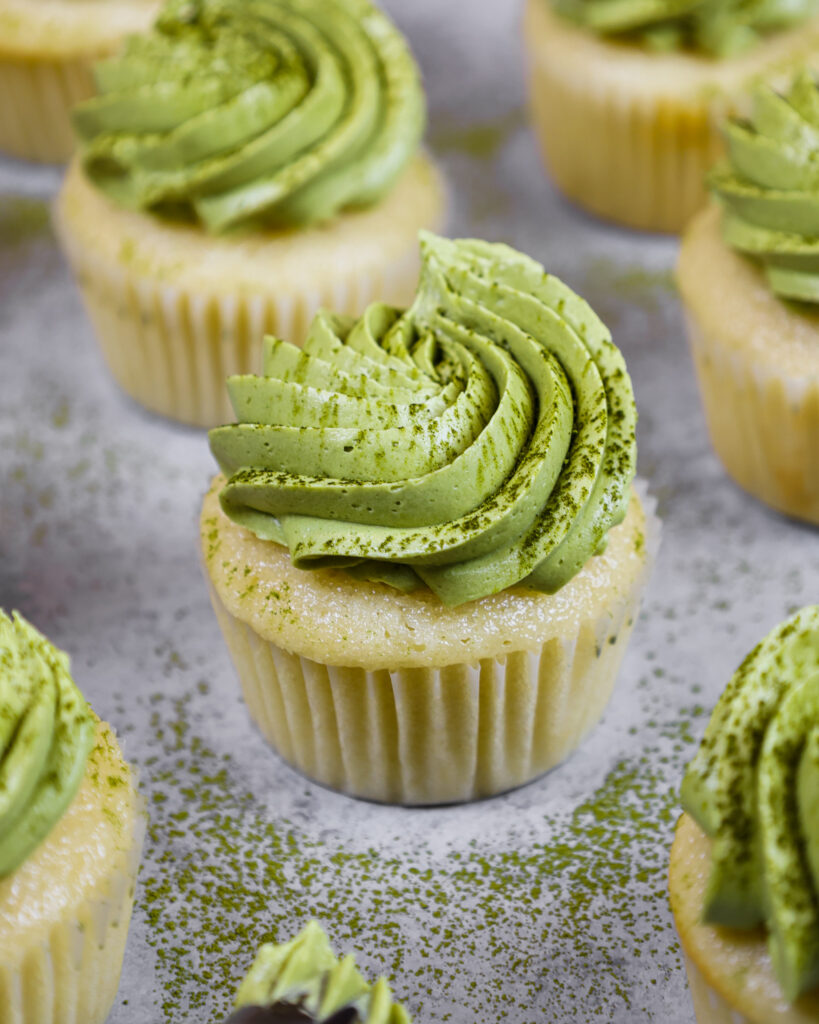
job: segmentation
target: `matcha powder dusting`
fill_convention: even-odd
[[[240,979],[263,941],[285,941],[314,916],[327,930],[336,951],[354,951],[364,973],[388,975],[398,996],[419,1020],[494,1019],[521,1022],[569,1019],[578,998],[590,1020],[653,1020],[667,987],[669,1008],[676,994],[668,979],[679,973],[679,954],[665,898],[667,853],[677,807],[676,784],[693,739],[686,724],[652,730],[658,746],[614,765],[588,798],[551,813],[549,788],[540,790],[543,815],[516,812],[535,791],[525,790],[500,803],[441,809],[410,810],[357,803],[352,817],[347,799],[312,788],[271,758],[257,736],[261,768],[287,777],[260,788],[229,752],[211,748],[199,738],[192,709],[208,699],[201,691],[194,697],[153,696],[153,752],[140,766],[152,792],[148,856],[137,900],[164,985],[154,993],[158,1021],[223,1021]],[[635,959],[646,973],[635,986]],[[644,1005],[646,986],[652,986],[651,1011]]]

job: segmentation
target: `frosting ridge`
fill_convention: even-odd
[[[47,835],[60,818],[78,790],[94,740],[95,718],[70,676],[68,658],[16,612],[11,619],[0,610],[0,878],[10,874]]]
[[[759,85],[754,92],[751,120],[730,119],[723,128],[729,159],[713,171],[708,182],[723,206],[723,236],[729,245],[761,262],[771,288],[781,297],[819,303],[819,86],[808,69],[798,71],[786,93],[781,95],[768,85]]]
[[[343,209],[374,204],[391,188],[418,146],[425,122],[425,104],[419,73],[405,41],[389,19],[366,0],[169,0],[150,34],[130,38],[122,55],[99,63],[95,72],[100,95],[79,105],[73,114],[85,169],[94,183],[123,207],[194,219],[213,232],[254,225],[292,226],[324,221]]]
[[[774,629],[742,662],[716,706],[700,748],[686,771],[681,792],[683,806],[712,840],[711,869],[706,892],[705,920],[741,929],[767,924],[772,965],[786,998],[792,1000],[819,984],[819,775],[819,605],[805,607]]]
[[[349,571],[408,590],[425,582],[446,604],[459,604],[521,583],[554,593],[605,546],[607,532],[625,516],[636,460],[634,399],[623,357],[590,307],[537,263],[505,245],[422,235],[422,271],[415,302],[405,313],[375,304],[356,322],[324,312],[317,315],[303,350],[273,338],[265,339],[263,377],[232,377],[227,385],[239,423],[210,431],[211,448],[228,480],[219,497],[226,514],[261,537],[286,545],[297,567],[344,566]]]

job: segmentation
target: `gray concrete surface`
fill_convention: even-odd
[[[665,527],[660,559],[610,708],[599,728],[568,763],[532,785],[498,799],[459,808],[413,811],[362,804],[325,791],[293,773],[270,752],[247,717],[202,581],[196,546],[199,502],[214,467],[202,434],[154,419],[123,397],[108,376],[47,222],[47,204],[60,173],[0,160],[0,606],[18,608],[72,655],[76,677],[100,715],[115,723],[139,769],[152,820],[120,991],[109,1024],[217,1023],[226,1014],[235,985],[262,939],[289,936],[312,915],[323,921],[338,949],[356,949],[367,972],[386,972],[419,1022],[593,1022],[690,1024],[693,1016],[665,891],[667,853],[677,809],[676,786],[712,705],[738,661],[763,633],[795,607],[819,597],[819,546],[816,531],[784,520],[747,497],[728,480],[708,445],[671,276],[677,242],[602,226],[560,200],[541,170],[524,108],[517,2],[389,0],[424,66],[432,112],[428,144],[449,175],[453,199],[452,233],[503,239],[540,259],[590,300],[611,326],[633,374],[640,413],[640,469],[658,500]]]

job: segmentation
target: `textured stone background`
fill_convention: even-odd
[[[533,785],[499,799],[459,808],[412,811],[361,804],[322,790],[292,772],[271,754],[247,718],[203,585],[196,549],[197,508],[213,467],[203,435],[151,418],[121,395],[108,377],[49,227],[47,201],[58,185],[59,173],[0,161],[0,606],[19,608],[72,655],[76,676],[100,715],[115,723],[140,770],[152,820],[120,992],[110,1024],[217,1022],[225,1016],[236,983],[262,939],[289,936],[312,915],[323,921],[338,949],[358,949],[366,971],[387,973],[418,1021],[592,1022],[690,1024],[693,1017],[665,892],[667,851],[677,810],[675,789],[712,705],[739,659],[771,625],[819,593],[817,532],[782,520],[734,488],[709,449],[671,277],[676,242],[604,227],[561,201],[541,171],[524,109],[518,3],[481,0],[388,0],[423,64],[432,110],[428,144],[449,175],[453,197],[452,232],[502,239],[534,255],[589,299],[611,326],[633,374],[640,413],[640,469],[658,500],[665,527],[662,554],[610,708],[601,726],[568,763]]]

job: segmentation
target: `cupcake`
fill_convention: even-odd
[[[819,604],[802,609],[776,628],[745,658],[716,707],[699,751],[685,773],[681,795],[684,809],[672,848],[669,880],[671,904],[683,947],[698,1024],[815,1024],[819,1019]]]
[[[736,109],[751,82],[774,74],[819,50],[819,8],[814,0],[776,0],[739,4],[726,0],[706,4],[691,0],[529,0],[525,17],[525,34],[529,55],[530,100],[535,126],[548,170],[559,188],[574,202],[600,216],[634,228],[678,232],[705,202],[704,175],[721,149],[717,124],[722,115]]]
[[[301,342],[315,311],[322,305],[357,316],[375,295],[399,303],[409,301],[417,275],[416,239],[419,228],[438,226],[445,202],[440,178],[418,145],[425,124],[425,104],[417,67],[398,29],[367,0],[170,0],[150,34],[130,39],[122,56],[100,64],[95,71],[100,95],[79,106],[74,114],[81,154],[70,168],[56,206],[56,225],[110,369],[125,391],[149,409],[185,423],[214,426],[231,415],[223,388],[226,375],[257,371],[258,339],[266,330]]]
[[[222,471],[205,500],[201,521],[203,557],[216,609],[251,713],[265,736],[290,764],[329,787],[373,800],[421,805],[486,797],[529,781],[564,759],[598,721],[612,690],[654,549],[655,521],[632,488],[636,456],[633,390],[621,354],[589,306],[535,262],[504,245],[426,237],[422,241],[422,272],[415,301],[406,312],[373,303],[358,321],[324,311],[316,317],[303,350],[273,338],[264,339],[264,376],[236,376],[227,384],[239,422],[210,432],[211,447]]]
[[[683,239],[677,274],[679,288],[686,310],[690,341],[712,442],[727,471],[742,488],[781,512],[819,524],[819,219],[819,87],[808,73],[799,73],[784,97],[765,85],[756,89],[751,121],[731,120],[724,129],[729,160],[713,172],[709,182],[719,202],[697,216]]]
[[[94,90],[91,67],[94,62],[115,52],[127,34],[147,29],[158,7],[157,0],[53,0],[0,0],[0,151],[16,157],[43,162],[62,162],[68,159],[75,147],[70,118],[71,106],[92,95]]]
[[[312,921],[293,939],[281,945],[266,944],[261,947],[253,964],[240,986],[235,1001],[236,1010],[226,1024],[285,1024],[289,1022],[308,1024],[410,1024],[411,1018],[403,1006],[394,1002],[389,984],[383,977],[370,987],[357,969],[352,954],[340,959],[335,956],[326,935],[316,921]]]
[[[95,716],[70,678],[68,659],[18,614],[11,619],[0,611],[0,1019],[5,1024],[103,1024],[116,995],[133,900],[135,879],[144,825],[130,769],[123,758],[112,729]]]

